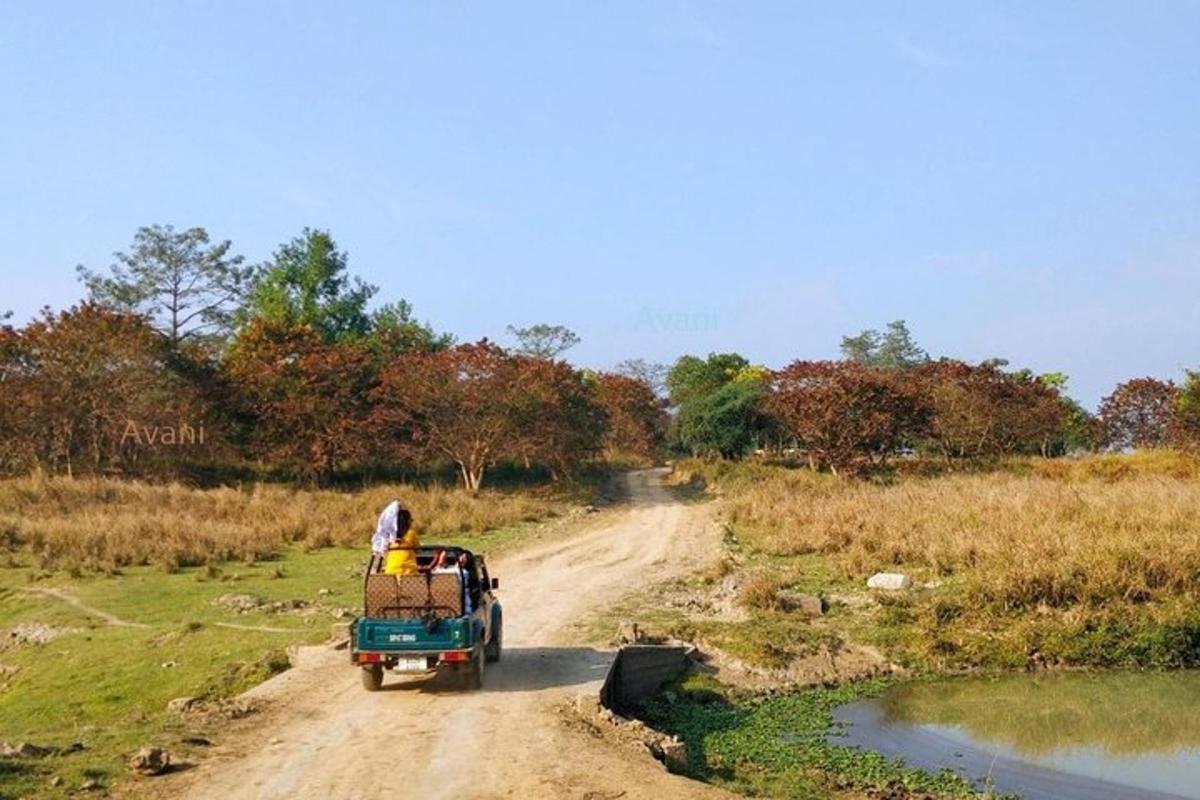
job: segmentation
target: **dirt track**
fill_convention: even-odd
[[[571,644],[565,631],[571,622],[641,585],[701,567],[719,547],[703,507],[681,505],[662,487],[660,472],[648,471],[629,475],[630,506],[587,525],[578,535],[521,553],[490,567],[501,580],[500,596],[505,608],[505,652],[501,663],[489,665],[483,692],[467,693],[443,689],[433,681],[389,678],[382,693],[365,693],[344,652],[308,650],[303,663],[254,691],[271,702],[267,714],[235,735],[201,766],[161,780],[157,788],[172,796],[226,800],[238,798],[589,798],[695,798],[728,796],[711,788],[668,774],[647,756],[563,726],[554,708],[578,693],[597,690],[612,654]]]

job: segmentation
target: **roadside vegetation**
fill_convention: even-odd
[[[597,473],[591,482],[576,484],[577,494],[545,490],[469,492],[452,486],[381,484],[357,491],[315,490],[285,485],[258,484],[201,489],[176,483],[158,484],[107,478],[66,478],[37,475],[0,481],[0,544],[9,564],[27,562],[44,571],[100,571],[112,573],[131,566],[151,565],[168,573],[184,567],[216,565],[232,560],[250,563],[274,559],[290,549],[315,550],[333,545],[364,548],[370,539],[379,510],[394,498],[401,498],[412,511],[422,537],[436,539],[505,528],[563,513],[577,497],[586,501],[599,486],[602,476]]]
[[[35,477],[0,481],[0,530],[6,531],[5,563],[0,568],[0,740],[64,749],[63,754],[38,758],[0,758],[0,795],[18,797],[66,797],[91,780],[106,788],[128,780],[123,760],[148,742],[169,749],[181,763],[201,759],[209,742],[219,742],[226,719],[256,710],[230,699],[289,666],[288,647],[323,641],[361,609],[361,576],[375,514],[391,497],[400,496],[411,506],[426,539],[461,544],[492,555],[550,534],[553,519],[577,507],[579,496],[390,485],[354,492],[304,490],[283,486],[203,489],[112,480]],[[195,697],[194,710],[183,714],[167,709],[170,700]]]
[[[829,607],[828,625],[851,639],[881,646],[891,658],[922,669],[1025,668],[1051,665],[1184,667],[1200,665],[1200,626],[1194,577],[1200,570],[1200,531],[1194,522],[1200,512],[1200,466],[1193,457],[1169,452],[1081,459],[1068,468],[1018,461],[994,472],[896,478],[885,483],[852,481],[781,466],[690,463],[680,467],[680,476],[696,476],[716,487],[748,575],[739,599],[765,619],[812,628],[811,624],[779,610],[779,592],[800,591],[823,594]],[[866,578],[877,572],[902,572],[914,579],[914,590],[866,594]]]

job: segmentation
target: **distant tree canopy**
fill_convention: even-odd
[[[596,376],[597,400],[608,418],[603,443],[604,450],[610,457],[630,455],[646,460],[654,460],[664,444],[668,419],[664,405],[655,388],[648,380],[621,373],[601,373]]]
[[[1106,431],[1109,445],[1117,449],[1163,447],[1169,445],[1174,437],[1173,417],[1175,412],[1178,390],[1173,382],[1146,377],[1127,381],[1118,385],[1113,393],[1102,399],[1099,410],[1099,417]]]
[[[213,245],[204,230],[151,226],[138,230],[133,245],[105,275],[78,268],[91,299],[63,312],[49,311],[21,327],[0,320],[0,473],[29,470],[181,476],[190,468],[256,470],[319,482],[394,467],[434,472],[453,464],[464,486],[476,491],[497,464],[508,463],[566,478],[596,457],[652,459],[666,451],[722,460],[755,456],[800,460],[840,474],[867,475],[902,460],[935,457],[954,467],[1015,455],[1054,456],[1081,449],[1200,446],[1200,371],[1187,371],[1182,386],[1151,377],[1125,381],[1103,400],[1097,417],[1066,396],[1067,376],[1010,368],[1002,358],[975,364],[927,357],[901,321],[842,340],[843,361],[797,361],[775,372],[733,352],[681,356],[669,369],[640,359],[624,361],[610,374],[577,369],[559,357],[580,338],[562,325],[509,328],[518,345],[506,349],[486,340],[465,345],[419,321],[403,298],[370,310],[376,289],[349,273],[347,257],[327,231],[310,229],[279,247],[271,261],[251,272],[225,241]],[[190,437],[188,449],[169,449]]]
[[[137,229],[130,252],[118,252],[107,274],[90,270],[81,265],[76,268],[92,302],[119,311],[143,314],[175,346],[188,339],[225,335],[230,329],[234,314],[242,302],[253,271],[242,266],[243,258],[232,253],[229,239],[211,245],[208,232],[199,226],[180,231],[169,225],[153,225]]]
[[[519,354],[542,359],[554,359],[580,342],[580,337],[570,329],[560,325],[536,324],[528,327],[516,327],[510,324],[505,330],[518,341],[514,351]]]
[[[929,354],[917,345],[903,319],[888,323],[886,330],[882,332],[870,329],[861,331],[858,335],[843,337],[840,351],[847,360],[878,368],[898,370],[913,368],[929,361]]]
[[[657,395],[663,395],[666,391],[666,378],[668,371],[668,367],[661,363],[648,361],[641,358],[633,358],[621,361],[613,369],[614,373],[627,376],[643,383],[647,386]]]
[[[366,338],[371,328],[371,320],[366,307],[377,288],[348,273],[346,252],[339,250],[329,231],[305,228],[301,235],[280,246],[269,263],[259,266],[247,306],[243,312],[244,320],[260,319],[277,327],[310,327],[326,341],[343,341]]]
[[[744,357],[735,353],[712,353],[705,360],[689,355],[681,356],[668,371],[666,377],[666,385],[670,402],[675,406],[679,407],[713,393],[732,380],[743,369],[750,365]]]
[[[901,380],[891,371],[853,361],[797,361],[775,375],[767,408],[779,419],[782,428],[806,454],[812,466],[828,468],[835,472],[866,473],[881,466],[926,429],[929,413],[912,384]]]
[[[1177,392],[1174,412],[1175,420],[1175,431],[1180,444],[1193,449],[1200,446],[1200,371],[1186,369],[1184,382]]]

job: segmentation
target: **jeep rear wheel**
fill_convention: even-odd
[[[494,630],[485,650],[486,658],[487,662],[496,662],[500,660],[502,651],[502,637],[503,631],[502,618],[498,617]]]
[[[379,664],[374,664],[362,668],[362,685],[368,691],[378,691],[382,687],[383,679],[383,667]]]
[[[477,644],[472,653],[471,659],[468,663],[463,677],[466,688],[470,690],[478,690],[482,689],[485,658],[484,648]]]

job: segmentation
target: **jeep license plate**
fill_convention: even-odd
[[[428,659],[423,657],[421,658],[404,658],[398,659],[394,667],[392,668],[394,672],[424,672],[428,670]]]

